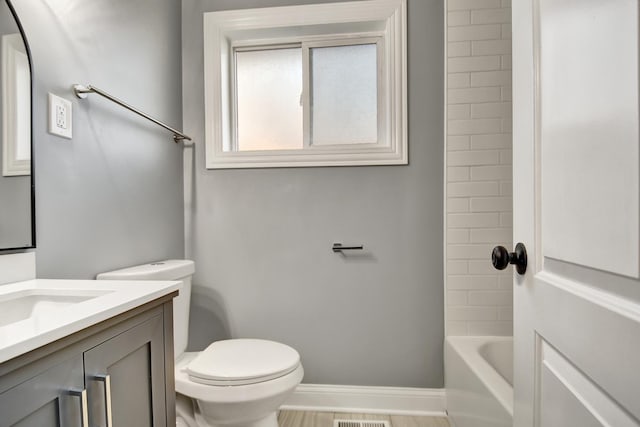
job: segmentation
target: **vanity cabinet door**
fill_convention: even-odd
[[[82,427],[82,392],[84,388],[83,367],[81,355],[77,355],[40,373],[0,394],[0,427]]]
[[[85,377],[89,403],[89,418],[91,427],[130,426],[143,427],[150,426],[166,426],[166,405],[164,337],[162,316],[156,316],[84,352]],[[112,423],[107,423],[110,416]]]

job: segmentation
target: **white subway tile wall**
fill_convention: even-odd
[[[512,269],[499,272],[491,267],[490,255],[492,248],[498,244],[512,249],[512,153],[511,0],[448,0],[447,9],[447,203],[447,242],[446,318],[448,335],[513,335]]]

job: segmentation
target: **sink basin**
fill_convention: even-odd
[[[0,327],[33,317],[54,314],[61,309],[67,308],[75,304],[89,300],[106,294],[112,292],[107,290],[80,291],[76,290],[62,290],[26,290],[3,295],[0,299]]]
[[[0,366],[8,360],[75,333],[162,297],[174,294],[180,289],[181,281],[110,281],[51,279],[33,279],[26,281],[0,285]]]

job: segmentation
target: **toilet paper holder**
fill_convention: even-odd
[[[352,250],[363,250],[363,245],[347,246],[343,246],[343,244],[341,243],[333,243],[332,250],[335,253],[343,253],[343,251]]]

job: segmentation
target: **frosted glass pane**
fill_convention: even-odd
[[[377,143],[377,50],[375,44],[314,48],[310,49],[311,68],[311,145],[330,145],[368,143]]]
[[[254,51],[236,52],[237,108],[237,151],[293,149],[301,149],[303,145],[303,119],[301,102],[302,84],[302,52],[300,48],[289,48]]]

